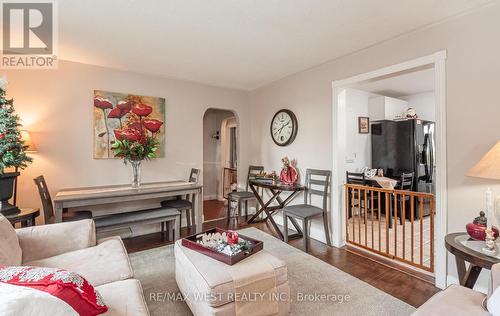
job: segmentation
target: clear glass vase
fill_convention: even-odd
[[[139,188],[141,183],[141,161],[139,160],[133,160],[135,161],[130,161],[130,163],[132,166],[132,188]]]

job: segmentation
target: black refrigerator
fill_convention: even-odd
[[[417,119],[399,120],[398,121],[386,120],[372,122],[371,127],[372,168],[383,169],[386,176],[393,178],[399,178],[403,172],[414,172],[414,178],[413,191],[435,193],[435,178],[434,174],[435,166],[435,161],[434,157],[435,149],[434,132],[435,126],[434,122]]]

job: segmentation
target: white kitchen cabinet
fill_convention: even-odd
[[[369,115],[371,121],[384,120],[392,120],[403,117],[408,107],[408,102],[404,100],[383,96],[375,97],[369,99]]]

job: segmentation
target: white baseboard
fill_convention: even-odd
[[[218,199],[218,195],[216,194],[212,195],[205,195],[203,198],[204,201],[209,200],[216,200]]]

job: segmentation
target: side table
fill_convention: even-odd
[[[454,254],[459,278],[460,285],[473,289],[476,282],[482,269],[491,269],[492,264],[500,263],[500,258],[492,257],[470,248],[463,244],[463,242],[472,241],[468,234],[464,232],[460,233],[452,233],[445,236],[445,246],[450,253]],[[469,262],[470,264],[468,269],[466,269],[465,261]]]
[[[18,214],[6,216],[6,218],[10,221],[13,226],[17,223],[21,223],[21,227],[25,227],[34,226],[36,225],[35,219],[40,215],[40,210],[37,208],[21,208],[21,212]]]

